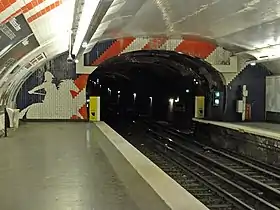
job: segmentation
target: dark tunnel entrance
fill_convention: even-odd
[[[101,104],[101,120],[106,121],[117,121],[123,119],[135,119],[140,117],[169,122],[178,127],[190,127],[195,109],[195,96],[205,96],[205,118],[218,120],[222,118],[225,105],[225,90],[224,81],[222,75],[209,64],[199,58],[177,53],[173,51],[163,51],[159,50],[147,51],[146,50],[127,53],[109,59],[102,63],[98,67],[89,77],[87,87],[87,99],[91,96],[100,96]]]

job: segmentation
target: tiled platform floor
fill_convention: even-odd
[[[54,122],[38,123],[25,123],[7,138],[0,138],[0,209],[7,210],[138,210],[137,206],[127,194],[124,186],[118,179],[116,175],[103,152],[96,142],[96,139],[91,139],[93,130],[98,128],[86,123],[70,123]]]

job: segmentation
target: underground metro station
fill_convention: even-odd
[[[222,0],[69,0],[0,0],[0,168],[0,210],[11,210],[209,210],[280,210],[280,75],[280,5],[278,0],[242,0],[236,1]]]

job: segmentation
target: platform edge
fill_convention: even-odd
[[[130,176],[128,174],[124,175],[124,173],[116,167],[117,162],[116,159],[117,159],[116,155],[123,157],[123,163],[127,169],[127,171],[129,167],[131,170],[129,173],[137,172],[138,176],[138,179],[143,179],[142,183],[146,185],[145,188],[153,191],[150,195],[154,196],[158,196],[164,203],[166,208],[163,207],[162,204],[157,204],[162,206],[161,208],[154,206],[153,210],[154,209],[159,209],[190,210],[196,209],[197,210],[207,210],[208,208],[199,201],[164,172],[157,166],[134,147],[126,140],[104,122],[97,122],[95,124],[106,137],[108,142],[101,141],[101,145],[112,164],[118,174],[123,177],[122,179],[125,183],[130,181],[125,180]],[[147,200],[148,195],[144,196],[139,197],[139,192],[134,193],[137,191],[137,186],[131,186],[132,183],[130,182],[128,188],[130,188],[130,192],[133,194],[132,197],[136,198],[140,204],[147,201]],[[118,153],[112,154],[112,149]],[[138,200],[141,197],[141,201]],[[111,147],[111,149],[107,148]],[[154,197],[154,199],[158,199]],[[135,173],[134,176],[135,179]]]

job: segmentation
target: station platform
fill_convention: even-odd
[[[232,123],[228,122],[214,121],[193,118],[193,121],[206,124],[210,124],[213,125],[230,129],[236,130],[243,133],[247,133],[251,134],[265,137],[280,140],[280,124],[276,124],[263,122],[236,122]]]
[[[118,210],[163,210],[168,209],[183,210],[206,210],[207,208],[124,139],[103,122],[94,123],[74,122],[23,122],[15,132],[10,133],[8,137],[0,139],[0,209],[41,210],[107,210],[111,209]]]

